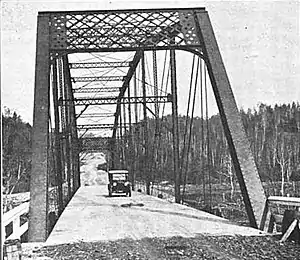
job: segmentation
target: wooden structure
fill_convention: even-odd
[[[291,223],[287,225],[289,226],[288,227],[283,229],[283,235],[280,241],[281,242],[283,242],[287,240],[295,229],[300,230],[300,198],[296,197],[288,197],[274,196],[270,196],[268,199],[268,207],[272,204],[282,205],[287,206],[291,206],[296,207],[297,210],[294,212],[292,221],[283,218],[282,222],[286,221],[290,221]],[[274,216],[272,216],[270,220],[268,231],[270,232],[274,229],[274,225],[276,221]],[[300,233],[297,235],[300,236]]]
[[[21,223],[20,216],[29,212],[29,202],[25,202],[9,211],[3,214],[3,219],[2,223],[4,228],[10,224],[11,222],[12,224],[12,233],[10,234],[6,234],[6,232],[3,232],[3,234],[2,241],[12,239],[20,239],[23,234],[28,230],[28,223],[27,221],[21,225]]]

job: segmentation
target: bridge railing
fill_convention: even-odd
[[[270,203],[282,205],[291,206],[300,207],[300,198],[296,197],[289,197],[273,196],[269,196],[268,199],[268,203]]]
[[[168,192],[166,188],[166,186],[160,185],[158,183],[154,182],[152,182],[150,186],[150,195],[157,197],[159,194],[163,196],[163,198],[171,202],[173,202],[175,201],[175,197],[172,193],[174,192]],[[135,187],[136,191],[141,190],[141,192],[146,193],[146,182],[144,181],[135,181]]]
[[[275,205],[279,205],[283,206],[294,207],[300,211],[300,198],[298,197],[291,197],[273,196],[269,196],[267,200],[268,206],[270,209],[270,206]],[[283,221],[283,215],[281,214],[271,214],[271,218],[268,227],[268,232],[273,233],[276,228],[276,224],[277,225],[280,227],[282,227]]]
[[[5,230],[4,234],[5,234],[4,240],[13,239],[20,239],[20,238],[28,229],[28,221],[27,221],[21,225],[21,221],[20,217],[24,214],[28,213],[29,211],[29,202],[25,202],[9,211],[3,214],[3,226]],[[12,233],[7,235],[7,231],[6,227],[12,223]]]

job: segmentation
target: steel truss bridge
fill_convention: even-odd
[[[208,14],[205,8],[173,9],[41,12],[38,15],[36,56],[32,163],[29,235],[30,242],[45,241],[48,235],[49,225],[48,213],[54,210],[58,216],[80,185],[80,154],[85,151],[108,147],[109,152],[108,156],[111,167],[128,167],[134,172],[136,164],[134,161],[141,157],[158,161],[157,150],[148,148],[158,146],[162,129],[167,129],[167,135],[170,141],[167,145],[172,147],[175,190],[175,201],[180,204],[182,180],[181,176],[180,149],[178,111],[179,90],[188,87],[180,85],[177,77],[191,64],[181,64],[178,53],[183,52],[193,58],[195,89],[195,98],[196,90],[207,73],[219,112],[234,168],[240,187],[251,227],[263,229],[266,218],[266,198],[244,129]],[[108,138],[86,133],[92,129],[104,131],[110,130]],[[171,123],[161,121],[163,117],[162,110],[169,107]],[[151,180],[150,169],[155,165],[148,162],[145,172],[148,185]],[[75,60],[74,55],[93,55],[94,60]],[[155,121],[155,133],[149,131],[150,117]],[[54,200],[49,194],[49,187],[55,187],[56,192]],[[164,60],[167,65],[159,68],[158,60]],[[106,118],[113,118],[113,122],[101,122]],[[78,134],[84,129],[85,135]],[[113,59],[106,58],[116,54]],[[161,86],[166,86],[164,92]],[[201,87],[201,97],[204,95]],[[151,59],[152,65],[147,64]]]

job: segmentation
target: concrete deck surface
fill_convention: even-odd
[[[86,186],[80,187],[62,214],[46,242],[46,245],[86,241],[113,240],[127,238],[138,239],[146,237],[167,237],[174,236],[193,237],[199,234],[224,235],[260,235],[264,233],[252,228],[240,226],[222,218],[182,205],[173,203],[154,197],[135,192],[132,193],[132,197],[108,197],[107,185],[97,185],[95,186]],[[120,206],[128,203],[137,204],[141,203],[145,206],[138,206],[124,207]]]

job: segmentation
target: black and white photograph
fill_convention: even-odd
[[[231,1],[116,0],[2,0],[0,4],[1,118],[1,260],[232,260],[300,260],[300,0]]]

